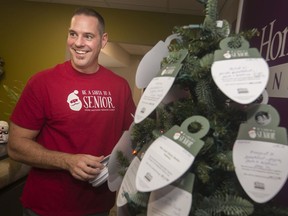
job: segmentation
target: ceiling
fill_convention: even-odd
[[[98,7],[118,9],[124,9],[138,11],[143,11],[165,13],[181,14],[198,15],[203,15],[203,5],[196,0],[25,0],[27,1],[40,2],[60,4],[79,5],[83,6]],[[130,55],[142,56],[144,55],[153,47],[149,46],[138,45],[132,44],[118,43],[117,46],[118,46],[125,51]],[[117,59],[115,62],[102,53],[102,58],[106,65],[111,67],[119,65]],[[219,11],[224,6],[227,0],[218,0]]]
[[[119,9],[123,9],[141,11],[159,12],[164,13],[186,14],[193,15],[203,15],[203,5],[196,0],[26,0],[29,1],[41,2],[58,3],[63,4],[82,5],[96,7],[112,8]],[[219,6],[223,5],[226,0],[219,0],[218,4]]]

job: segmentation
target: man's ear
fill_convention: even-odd
[[[105,47],[108,41],[108,33],[103,33],[102,38],[102,49]]]

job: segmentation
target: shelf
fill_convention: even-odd
[[[1,160],[0,161],[0,189],[1,189],[15,182],[21,178],[25,176],[26,176],[30,169],[30,167],[21,163],[15,161],[8,157],[5,158]]]

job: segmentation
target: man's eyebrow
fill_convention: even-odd
[[[89,35],[96,35],[94,33],[90,32],[85,32],[82,34]]]

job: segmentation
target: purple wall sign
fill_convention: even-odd
[[[240,31],[253,28],[257,28],[260,34],[260,35],[254,38],[250,43],[250,47],[256,47],[268,64],[270,68],[269,82],[266,89],[269,96],[269,101],[268,103],[277,109],[281,118],[280,126],[283,127],[288,128],[288,114],[287,110],[288,106],[288,15],[287,11],[288,5],[288,0],[279,0],[275,1],[267,0],[244,0],[240,27]],[[274,199],[275,202],[283,206],[288,207],[288,180],[286,184]]]

